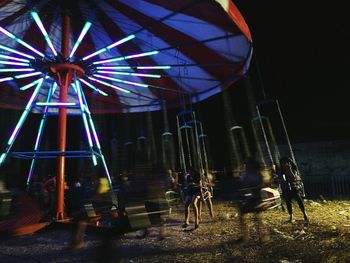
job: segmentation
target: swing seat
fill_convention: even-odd
[[[274,189],[269,187],[264,187],[266,188],[262,188],[260,192],[262,201],[261,206],[264,209],[262,210],[272,209],[277,207],[281,205],[281,198],[278,189]]]

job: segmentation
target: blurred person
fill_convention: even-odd
[[[166,217],[169,213],[169,208],[165,198],[166,189],[168,185],[169,180],[168,175],[169,177],[168,171],[164,171],[159,173],[155,175],[150,173],[150,172],[146,175],[147,179],[145,182],[146,190],[145,188],[146,194],[144,202],[149,221],[151,225],[160,227],[159,228],[158,240],[162,240],[167,237],[166,221]],[[149,231],[147,227],[142,229],[137,236],[139,238],[144,238],[149,235]]]
[[[214,213],[212,199],[213,197],[212,192],[212,188],[214,184],[213,179],[213,177],[211,173],[206,173],[204,169],[201,169],[201,179],[202,177],[201,184],[201,190],[200,201],[198,202],[198,206],[199,220],[201,220],[202,205],[204,204],[208,207],[211,218],[215,217],[214,216]]]
[[[168,169],[167,172],[167,187],[170,189],[176,189],[178,184],[178,174],[175,172],[171,170],[173,169]]]
[[[279,193],[282,198],[282,192],[280,178],[279,174],[279,170],[280,170],[276,164],[273,164],[271,168],[272,184],[275,187],[277,187]],[[284,200],[285,199],[281,198],[281,202],[279,207],[284,213],[285,209],[284,204]]]
[[[296,200],[300,209],[303,214],[305,223],[310,221],[305,210],[304,202],[303,201],[303,197],[305,196],[303,184],[296,165],[292,159],[288,157],[281,157],[280,162],[281,168],[278,176],[278,180],[280,184],[282,195],[287,207],[288,215],[289,213],[289,218],[288,222],[293,222],[292,198]]]
[[[10,212],[11,205],[12,201],[12,194],[6,187],[4,182],[0,180],[0,218],[3,216],[7,216]]]
[[[199,226],[199,211],[198,204],[201,197],[201,177],[199,172],[192,167],[191,166],[188,172],[185,177],[185,186],[184,197],[185,195],[184,202],[185,207],[184,211],[185,219],[185,223],[181,226],[186,229],[188,225],[189,227],[190,213],[190,205],[192,204],[194,211],[195,221],[194,219],[195,226],[194,224],[194,229],[197,229]]]
[[[263,177],[262,168],[260,164],[252,157],[248,157],[244,165],[244,169],[241,173],[239,178],[240,182],[241,190],[241,198],[239,208],[240,211],[239,216],[241,233],[241,237],[236,241],[241,242],[245,242],[248,240],[249,236],[248,226],[246,221],[246,217],[248,213],[253,213],[257,223],[260,241],[263,243],[268,242],[270,238],[263,224],[261,213],[264,208],[262,206],[261,194],[261,190],[263,186]]]

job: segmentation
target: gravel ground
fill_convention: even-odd
[[[183,231],[181,227],[183,220],[182,210],[174,209],[167,222],[168,237],[159,241],[159,228],[151,228],[148,237],[141,239],[137,238],[137,233],[130,233],[118,238],[113,236],[110,250],[102,249],[105,245],[100,237],[92,234],[85,235],[85,244],[81,249],[72,251],[68,249],[71,235],[69,231],[48,228],[32,235],[3,240],[0,240],[0,262],[8,263],[17,262],[43,262],[47,263],[56,262],[107,262],[106,257],[108,253],[112,254],[113,262],[239,262],[276,262],[280,263],[299,262],[350,262],[350,201],[331,201],[321,200],[315,201],[307,200],[306,206],[310,219],[310,224],[305,224],[299,211],[295,205],[295,223],[285,223],[288,217],[287,213],[277,209],[270,210],[263,213],[265,224],[272,241],[266,244],[260,244],[256,225],[252,215],[249,220],[250,238],[246,243],[235,243],[240,234],[237,209],[230,201],[215,201],[214,206],[216,214],[214,220],[209,217],[207,209],[203,211],[202,221],[198,229],[191,231],[191,225],[187,231]]]

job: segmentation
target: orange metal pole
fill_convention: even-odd
[[[56,178],[57,188],[57,197],[56,220],[62,220],[65,218],[64,209],[64,193],[65,177],[64,179],[65,171],[65,156],[58,156],[58,165]],[[58,123],[58,151],[66,151],[66,137],[67,115],[67,109],[63,107],[59,108]],[[68,59],[69,45],[70,23],[70,17],[66,14],[63,19],[62,40],[61,47],[62,45],[62,54],[64,59]],[[59,102],[67,102],[67,93],[69,85],[71,80],[70,76],[70,72],[66,72],[59,83],[60,93]]]

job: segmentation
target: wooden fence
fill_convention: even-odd
[[[350,197],[350,175],[306,175],[308,176],[303,176],[303,180],[306,194],[306,198],[316,198],[321,195],[326,197],[335,198],[343,198]]]

